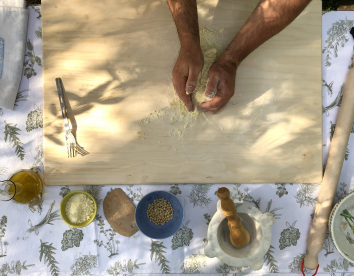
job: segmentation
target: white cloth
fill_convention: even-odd
[[[26,45],[26,41],[28,18],[28,11],[25,7],[25,0],[0,0],[0,108],[13,109],[14,106],[22,75]]]
[[[26,3],[25,0],[0,0],[0,6],[7,6],[11,7],[24,8],[26,7]]]

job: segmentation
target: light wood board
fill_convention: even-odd
[[[291,25],[257,49],[243,61],[237,72],[235,94],[225,109],[217,115],[200,114],[196,117],[177,108],[171,73],[179,48],[179,42],[174,23],[166,1],[162,0],[133,1],[97,0],[47,0],[42,2],[44,75],[44,140],[45,184],[50,185],[157,184],[172,183],[319,183],[322,177],[321,20],[321,1],[314,0]],[[199,24],[212,32],[211,47],[224,49],[240,28],[257,4],[257,0],[224,1],[207,0],[198,2]],[[67,159],[63,123],[55,83],[55,77],[61,77],[66,90],[65,95],[69,115],[79,143],[88,154]]]

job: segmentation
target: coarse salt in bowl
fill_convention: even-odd
[[[76,190],[78,191],[73,191],[67,194],[62,200],[60,206],[60,213],[62,218],[69,226],[77,228],[81,228],[86,226],[90,224],[94,219],[97,213],[97,205],[95,200],[92,195],[84,191]]]

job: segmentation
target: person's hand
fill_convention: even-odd
[[[180,99],[185,105],[189,112],[194,111],[194,106],[190,94],[195,90],[197,83],[199,74],[202,70],[204,62],[203,55],[200,47],[190,47],[187,49],[181,49],[178,57],[172,72],[174,89],[175,89],[176,93]]]
[[[201,103],[199,107],[200,111],[216,113],[222,109],[228,102],[234,94],[235,85],[235,81],[237,66],[233,63],[220,58],[217,62],[213,64],[209,71],[208,81],[205,92],[206,97],[212,100]]]

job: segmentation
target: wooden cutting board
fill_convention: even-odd
[[[113,229],[120,234],[124,236],[129,237],[136,233],[139,230],[136,224],[135,217],[135,212],[136,208],[122,189],[118,188],[108,193],[103,202],[103,209],[105,217]]]
[[[132,1],[98,0],[47,0],[42,2],[44,74],[44,126],[45,181],[47,185],[205,183],[319,183],[322,177],[321,20],[321,1],[314,0],[291,25],[257,49],[242,63],[237,72],[235,94],[225,109],[217,115],[188,113],[180,107],[173,90],[171,72],[179,51],[179,43],[174,23],[166,1],[162,0]],[[221,0],[198,1],[199,20],[202,31],[203,48],[206,55],[221,52],[235,35],[257,4],[259,0]],[[65,100],[68,106],[68,115],[71,120],[78,141],[84,154],[71,159],[67,159],[63,123],[55,83],[55,77],[61,77],[65,87]]]

